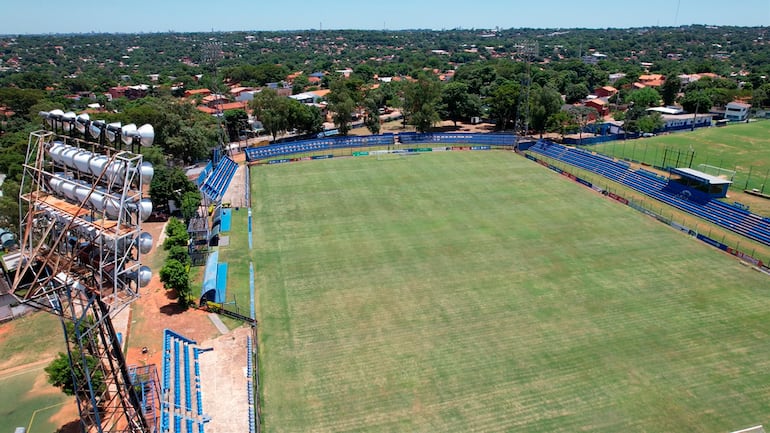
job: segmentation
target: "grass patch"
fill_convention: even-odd
[[[26,364],[55,356],[58,351],[66,351],[63,332],[59,318],[51,314],[43,312],[36,312],[14,320],[0,326],[5,328],[0,334],[0,370]]]
[[[519,431],[542,432],[607,431],[728,431],[766,421],[766,385],[770,375],[770,346],[766,324],[770,318],[770,280],[731,258],[513,154],[500,152],[456,152],[382,161],[363,158],[260,167],[253,170],[254,252],[259,298],[263,408],[266,431]]]
[[[35,386],[35,384],[46,384],[46,374],[41,367],[8,377],[0,379],[0,419],[4,428],[9,431],[16,427],[31,427],[27,432],[49,432],[56,431],[60,426],[50,421],[51,417],[60,410],[63,404],[74,404],[73,398],[65,395],[60,390],[49,385]]]

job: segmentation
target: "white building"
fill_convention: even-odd
[[[725,118],[730,121],[745,121],[748,119],[749,111],[752,105],[738,102],[731,102],[726,105]]]

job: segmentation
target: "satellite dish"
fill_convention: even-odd
[[[148,147],[152,145],[154,140],[154,129],[152,125],[148,124],[144,124],[136,130],[140,139],[141,146]]]
[[[115,122],[114,123],[110,123],[106,125],[106,135],[107,139],[110,143],[114,143],[117,137],[121,132],[121,122]]]
[[[76,113],[72,112],[67,112],[62,115],[63,128],[65,132],[68,132],[72,130],[77,116]]]
[[[106,124],[104,120],[95,120],[97,121],[92,121],[90,125],[89,130],[90,133],[93,138],[99,138]]]
[[[76,125],[75,125],[77,129],[81,134],[85,135],[86,126],[90,121],[90,117],[87,113],[83,113],[77,116],[76,117]]]
[[[132,123],[123,126],[121,130],[121,139],[125,145],[130,145],[137,130],[137,126]]]

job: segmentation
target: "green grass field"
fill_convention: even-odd
[[[698,169],[698,165],[703,164],[720,167],[736,171],[735,184],[736,189],[753,188],[761,189],[766,180],[770,181],[770,121],[757,121],[747,124],[731,124],[725,127],[701,129],[691,132],[687,131],[638,140],[619,141],[588,147],[588,149],[617,157],[646,162],[653,165],[662,165],[665,157],[668,165],[688,166],[689,162],[689,150],[695,151],[692,167]],[[765,188],[765,192],[770,192],[770,184]],[[677,165],[677,153],[681,156]]]
[[[374,158],[341,159],[254,168],[252,174],[255,261],[259,302],[263,412],[265,432],[411,431],[642,432],[674,431],[723,432],[770,421],[770,330],[770,279],[711,248],[516,155],[500,152],[453,152],[379,161]],[[229,290],[248,300],[248,280],[241,281],[232,261]],[[242,245],[233,248],[229,261],[246,255]],[[241,226],[245,238],[245,223],[233,221],[232,241]]]
[[[45,383],[46,374],[41,365],[40,367],[7,377],[0,377],[0,390],[0,420],[5,431],[11,432],[16,427],[25,427],[29,433],[47,433],[56,431],[61,426],[51,422],[50,418],[54,415],[66,404],[74,405],[74,399],[63,394],[60,390],[49,385],[42,387],[35,387],[34,383]]]

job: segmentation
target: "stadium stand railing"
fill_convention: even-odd
[[[629,164],[583,150],[564,146],[543,140],[532,146],[529,150],[603,176],[609,179],[629,187],[650,197],[715,224],[719,226],[766,245],[770,245],[770,219],[749,212],[718,200],[709,199],[689,190],[687,195],[683,189],[668,184],[666,179],[653,173],[631,169]]]
[[[514,146],[517,140],[517,136],[513,134],[479,133],[429,133],[403,132],[398,135],[399,141],[404,144],[419,143],[434,143],[457,144],[496,145],[497,146]]]

